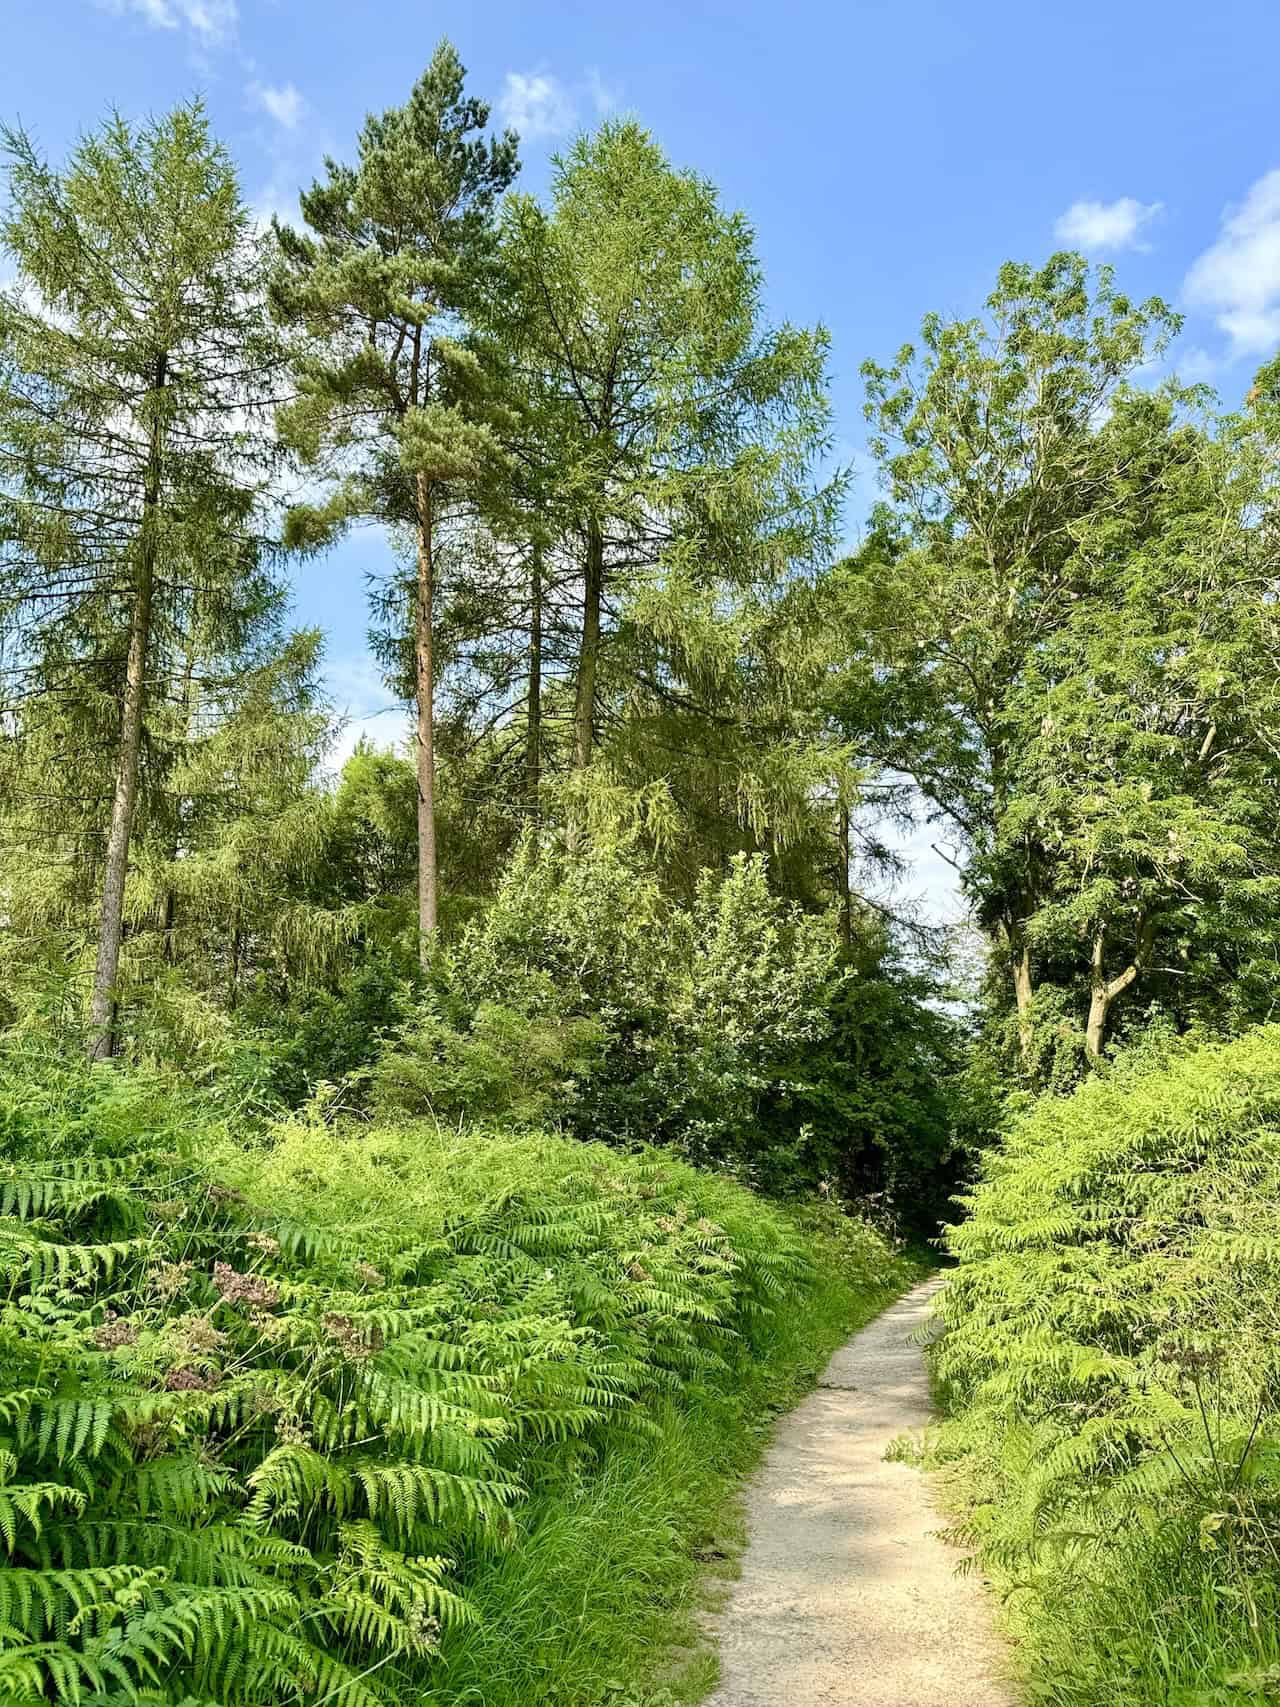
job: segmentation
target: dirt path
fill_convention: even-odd
[[[889,1441],[929,1420],[930,1402],[922,1351],[911,1341],[940,1282],[935,1278],[908,1294],[836,1352],[815,1392],[779,1424],[772,1446],[748,1493],[748,1544],[741,1577],[719,1622],[723,1679],[706,1707],[1009,1707],[1015,1696],[1001,1678],[1001,1652],[980,1578],[955,1574],[958,1555],[932,1533],[941,1525],[921,1470],[882,1458]]]

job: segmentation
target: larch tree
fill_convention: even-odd
[[[615,730],[646,697],[677,711],[737,697],[744,623],[760,632],[759,605],[824,560],[834,540],[841,483],[815,478],[829,445],[825,331],[763,325],[761,275],[748,222],[722,209],[712,186],[692,172],[675,170],[637,123],[608,122],[557,160],[548,208],[526,195],[510,198],[504,223],[503,284],[496,323],[546,447],[555,536],[535,560],[577,604],[572,670],[572,765],[579,794],[589,794],[603,724]]]
[[[275,377],[276,345],[263,324],[260,254],[228,154],[211,137],[202,107],[195,102],[136,129],[117,116],[80,143],[61,173],[42,163],[23,133],[6,132],[11,203],[2,232],[19,280],[0,300],[0,530],[6,570],[0,613],[6,627],[14,752],[44,751],[46,790],[76,796],[82,829],[92,835],[107,807],[98,871],[97,944],[89,1009],[91,1053],[111,1054],[131,847],[154,734],[186,681],[238,647],[279,597],[262,531],[264,399]],[[105,746],[108,777],[93,755]]]
[[[354,167],[326,161],[326,177],[301,196],[304,232],[276,224],[280,256],[270,291],[275,317],[292,332],[297,396],[280,416],[283,433],[304,461],[330,481],[327,500],[292,512],[290,542],[318,549],[354,520],[371,519],[411,534],[413,543],[413,689],[417,708],[419,950],[426,965],[438,919],[435,726],[436,666],[434,622],[441,538],[452,509],[501,465],[494,381],[467,342],[468,307],[495,244],[495,207],[517,172],[517,138],[485,136],[489,108],[464,93],[464,69],[451,45],[443,41],[406,104],[365,120]]]

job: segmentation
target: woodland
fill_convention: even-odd
[[[370,117],[286,219],[256,220],[199,100],[141,123],[111,113],[54,163],[17,127],[3,130],[0,427],[0,1702],[187,1707],[400,1703],[660,1707],[701,1699],[716,1665],[697,1623],[708,1566],[733,1551],[732,1499],[769,1426],[844,1337],[931,1267],[947,1267],[932,1362],[943,1418],[922,1448],[996,1591],[1026,1700],[1074,1707],[1264,1707],[1280,1687],[1280,601],[1280,358],[1261,369],[1237,412],[1169,369],[1179,316],[1073,252],[1002,267],[974,318],[927,317],[894,359],[862,367],[879,501],[851,534],[823,329],[773,321],[750,222],[632,119],[609,119],[565,148],[542,198],[520,188],[519,138],[496,130],[446,41],[400,106]],[[362,740],[339,768],[321,633],[293,626],[292,589],[342,537],[389,543],[395,571],[353,581],[346,598],[413,730],[400,746]],[[956,924],[905,902],[903,839],[914,827],[955,870]]]

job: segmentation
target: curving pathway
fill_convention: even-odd
[[[931,1407],[923,1353],[910,1337],[926,1320],[930,1299],[942,1282],[935,1278],[914,1289],[835,1353],[816,1391],[780,1422],[767,1458],[748,1489],[748,1542],[740,1577],[718,1622],[722,1680],[705,1707],[1012,1707],[1014,1692],[1002,1678],[1002,1651],[993,1629],[981,1577],[955,1574],[959,1556],[935,1535],[940,1523],[922,1470],[883,1458],[892,1439],[929,1421]]]

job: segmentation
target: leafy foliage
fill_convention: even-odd
[[[31,1141],[34,1109],[10,1109],[0,1196],[0,1251],[8,1294],[0,1316],[0,1677],[9,1700],[274,1702],[324,1697],[357,1705],[419,1687],[446,1632],[473,1618],[468,1586],[523,1537],[522,1509],[532,1493],[578,1484],[618,1441],[643,1437],[655,1408],[730,1386],[768,1341],[768,1322],[813,1286],[814,1268],[799,1230],[734,1187],[652,1154],[632,1159],[562,1140],[449,1136],[432,1128],[335,1129],[314,1113],[295,1118],[249,1152],[207,1124],[197,1145],[144,1129],[145,1086],[119,1138]],[[102,1070],[87,1086],[52,1085],[39,1116],[96,1110],[119,1076]],[[893,1259],[869,1232],[866,1252],[878,1281],[892,1282]]]
[[[943,1334],[933,1359],[959,1418],[943,1431],[941,1453],[963,1464],[970,1508],[964,1527],[1017,1604],[1042,1698],[1060,1703],[1250,1702],[1254,1686],[1230,1679],[1275,1667],[1280,1503],[1280,1385],[1275,1332],[1280,1300],[1280,1029],[1266,1026],[1226,1045],[1149,1047],[1065,1099],[1043,1099],[990,1158],[949,1241],[961,1264],[942,1296]]]
[[[930,820],[945,826],[973,913],[987,935],[1002,1009],[1015,1009],[1019,1063],[1026,1081],[1039,1087],[1098,1059],[1129,1005],[1157,1003],[1180,1024],[1246,1024],[1271,1012],[1276,876],[1277,717],[1274,576],[1274,454],[1252,422],[1208,419],[1204,394],[1168,383],[1153,393],[1139,387],[1139,368],[1162,350],[1179,323],[1162,302],[1131,302],[1105,267],[1092,272],[1080,255],[1058,254],[1040,268],[1006,264],[980,319],[926,318],[919,354],[908,345],[892,368],[867,363],[868,409],[890,496],[862,550],[831,578],[832,617],[848,624],[848,656],[833,712],[886,766],[911,777]]]

